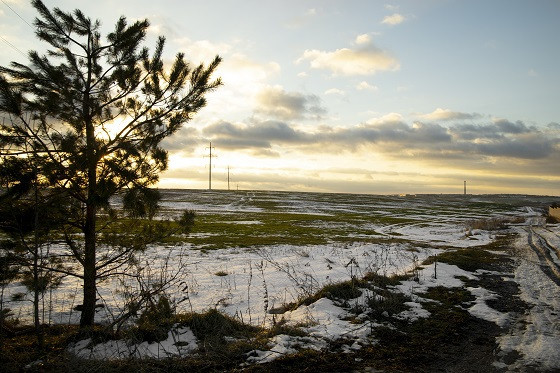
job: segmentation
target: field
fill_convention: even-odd
[[[99,283],[100,308],[96,317],[101,324],[113,321],[126,311],[124,304],[127,298],[151,282],[166,282],[165,292],[177,315],[207,314],[216,311],[241,325],[268,330],[286,328],[268,336],[249,348],[241,362],[249,366],[260,365],[306,351],[337,351],[358,356],[352,362],[359,365],[366,350],[372,357],[384,350],[375,346],[392,338],[394,327],[417,328],[444,314],[438,307],[452,299],[460,317],[479,319],[494,325],[496,337],[516,324],[518,310],[499,302],[499,290],[480,285],[491,278],[515,277],[515,259],[510,258],[514,247],[525,246],[535,231],[526,225],[543,223],[541,216],[548,204],[558,198],[548,197],[500,195],[426,195],[386,196],[245,191],[199,191],[165,190],[158,218],[172,218],[186,209],[196,211],[195,227],[189,237],[177,237],[153,246],[141,255],[136,267],[145,275],[142,283],[123,276]],[[114,340],[93,345],[90,340],[77,341],[70,349],[75,356],[92,359],[146,358],[195,355],[201,347],[201,335],[186,321],[177,323],[164,337],[131,346],[130,342]],[[44,324],[74,324],[80,317],[74,306],[80,303],[80,282],[67,280],[44,296]],[[502,356],[496,356],[488,363],[496,369],[527,365],[555,369],[554,362],[534,360],[546,359],[546,351],[534,358],[521,350],[523,336],[502,339]],[[4,289],[4,306],[12,309],[16,317],[25,323],[31,320],[31,306],[23,285],[13,284]],[[558,225],[547,230],[552,247],[558,247]],[[510,295],[511,299],[519,299],[519,283]],[[558,346],[555,333],[546,346]],[[531,309],[528,291],[522,306]],[[551,300],[548,305],[555,313],[559,305]],[[238,337],[224,335],[225,339],[239,343]]]

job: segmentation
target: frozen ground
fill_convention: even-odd
[[[539,257],[529,245],[529,232],[531,231],[539,237],[546,237],[556,250],[556,256],[560,247],[560,226],[554,226],[518,229],[519,238],[516,243],[516,249],[518,253],[514,280],[520,285],[520,298],[528,304],[528,310],[515,321],[509,333],[499,336],[498,341],[504,357],[511,353],[519,353],[521,358],[508,365],[497,361],[496,366],[505,368],[509,371],[522,371],[530,367],[555,371],[560,371],[560,286],[547,273],[545,263],[540,262]]]
[[[349,320],[347,308],[326,298],[279,315],[273,311],[284,305],[313,294],[325,285],[363,276],[369,271],[383,275],[402,274],[414,269],[426,258],[446,250],[482,246],[493,241],[493,232],[466,228],[470,221],[499,217],[525,217],[531,222],[538,222],[539,208],[545,204],[546,198],[515,196],[376,196],[267,192],[204,192],[166,191],[161,215],[177,215],[183,208],[194,209],[202,222],[187,241],[178,245],[153,247],[140,257],[140,268],[151,281],[161,281],[161,273],[178,274],[176,281],[171,281],[166,293],[174,300],[179,312],[200,312],[215,308],[249,324],[266,326],[283,316],[287,323],[304,329],[308,337],[279,335],[269,340],[269,349],[253,351],[248,357],[247,363],[264,363],[301,348],[322,349],[334,340],[345,339],[344,352],[352,352],[372,343],[371,332],[377,325],[371,322],[358,324]],[[514,280],[520,284],[522,300],[531,305],[522,319],[491,309],[486,302],[498,296],[480,286],[466,289],[477,299],[467,309],[472,315],[495,323],[509,332],[498,339],[501,352],[495,363],[496,369],[516,371],[528,366],[560,370],[559,286],[540,269],[544,262],[560,262],[555,254],[544,257],[529,247],[529,228],[522,225],[515,228],[519,235],[516,244],[519,259]],[[187,354],[196,349],[197,341],[190,329],[178,326],[169,333],[167,340],[151,344],[130,345],[121,340],[94,345],[87,340],[77,343],[72,349],[77,355],[96,358],[157,357]],[[411,321],[431,316],[422,306],[422,293],[431,286],[462,287],[466,285],[457,277],[475,279],[481,274],[463,271],[456,266],[441,263],[418,270],[418,280],[404,281],[393,289],[410,296],[407,309],[394,317]],[[80,282],[67,280],[60,287],[45,296],[45,322],[56,323],[77,322],[80,314],[72,309],[80,302]],[[98,311],[97,321],[110,322],[121,314],[124,292],[134,293],[141,284],[123,279],[100,283],[99,296],[105,307]],[[546,229],[535,227],[533,234],[546,240],[549,246],[559,248],[559,227],[553,226]],[[27,300],[6,302],[22,320],[30,320],[30,305]],[[363,307],[368,297],[376,296],[366,288],[360,297],[349,302]],[[271,226],[270,235],[277,234],[279,243],[257,240]],[[236,236],[226,247],[208,246],[209,239],[228,240]],[[15,283],[6,289],[5,297],[26,291]],[[289,221],[297,231],[277,225],[279,221]],[[512,362],[508,358],[514,351],[521,356]],[[309,236],[320,238],[319,243],[309,243]],[[250,245],[244,245],[245,236],[250,237]]]

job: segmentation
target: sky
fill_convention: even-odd
[[[279,190],[378,194],[463,193],[464,180],[471,194],[506,193],[560,195],[560,21],[560,0],[484,0],[363,1],[357,0],[235,0],[93,1],[45,0],[45,5],[69,11],[79,8],[92,19],[100,19],[105,36],[122,14],[130,20],[147,18],[151,24],[145,44],[153,49],[156,36],[166,36],[165,60],[171,61],[177,52],[184,52],[192,63],[210,62],[217,53],[224,59],[216,73],[225,84],[207,96],[208,105],[178,132],[164,142],[170,156],[169,169],[162,174],[158,187],[208,189],[210,169],[213,189],[228,189],[228,166],[231,190]],[[0,0],[0,65],[7,65],[12,61],[25,62],[27,50],[43,50],[31,27],[36,14],[27,0]],[[211,170],[209,154],[210,141],[213,155]]]

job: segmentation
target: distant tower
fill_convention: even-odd
[[[467,193],[466,186],[466,183],[468,182],[464,181],[464,195],[468,194]]]

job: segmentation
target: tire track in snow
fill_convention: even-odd
[[[558,258],[559,250],[548,243],[548,241],[534,230],[532,226],[528,226],[527,230],[528,234],[528,243],[531,248],[536,254],[539,260],[541,269],[556,285],[560,286],[560,265],[553,259],[552,254]]]

